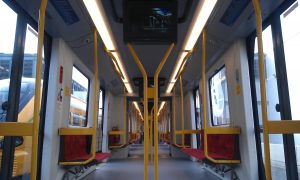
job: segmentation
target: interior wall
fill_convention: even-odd
[[[45,120],[45,129],[43,150],[42,171],[42,179],[49,180],[57,179],[61,179],[65,171],[62,167],[58,165],[59,158],[60,140],[58,133],[58,128],[65,128],[69,127],[70,94],[65,90],[67,89],[71,90],[72,78],[72,69],[74,64],[81,71],[90,79],[89,92],[88,119],[88,123],[87,128],[92,126],[91,122],[93,122],[93,109],[94,97],[93,99],[94,83],[93,74],[72,51],[65,42],[61,39],[53,39],[51,59],[48,87],[47,110]],[[64,67],[63,68],[63,79],[62,83],[59,83],[60,66]],[[62,101],[57,100],[59,95],[63,96],[62,97]]]
[[[226,74],[228,93],[229,104],[230,120],[233,122],[234,126],[237,126],[241,128],[241,132],[239,141],[240,147],[241,161],[242,163],[235,169],[239,177],[245,179],[254,180],[258,179],[258,175],[255,137],[254,130],[253,116],[250,87],[250,83],[248,63],[246,48],[246,44],[244,40],[237,40],[214,65],[214,66],[207,71],[206,79],[207,89],[206,91],[207,95],[207,121],[211,127],[211,121],[209,99],[208,79],[214,74],[216,70],[223,66],[225,63],[226,69]],[[241,89],[240,94],[236,89],[237,85],[240,85]]]

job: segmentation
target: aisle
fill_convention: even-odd
[[[132,145],[130,148],[130,154],[129,158],[125,159],[111,160],[108,163],[102,164],[92,173],[85,178],[85,180],[134,180],[143,180],[143,146],[139,145]],[[169,153],[169,149],[167,145],[159,145],[159,180],[197,180],[201,179],[210,180],[218,180],[218,178],[212,174],[201,168],[199,164],[192,161],[188,159],[176,159],[170,158]],[[153,166],[154,165],[150,164],[149,169],[149,180],[153,180]]]

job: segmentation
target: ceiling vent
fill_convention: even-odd
[[[74,10],[70,4],[68,0],[50,0],[51,3],[61,17],[67,25],[71,25],[79,21],[79,19]]]
[[[250,0],[232,0],[229,6],[226,10],[221,19],[220,22],[228,26],[232,26],[236,21],[241,14],[245,9],[250,2]]]

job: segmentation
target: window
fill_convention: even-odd
[[[75,67],[73,65],[72,76],[71,94],[70,107],[70,118],[69,125],[73,126],[86,127],[87,125],[87,113],[88,101],[89,83],[89,79],[84,75]]]
[[[293,120],[300,120],[300,94],[299,96],[300,88],[299,78],[300,66],[299,58],[300,54],[300,27],[299,23],[300,13],[299,1],[297,1],[286,10],[286,11],[281,14],[280,18],[282,30],[283,42],[285,59],[287,76],[288,84],[288,88],[290,99],[291,116]],[[297,160],[298,177],[300,178],[300,134],[294,134],[295,149]]]
[[[104,91],[101,87],[100,89],[99,96],[99,105],[98,114],[97,131],[97,151],[102,151],[102,146],[103,130],[103,121],[104,105]]]
[[[299,81],[299,63],[297,59],[300,47],[299,40],[300,27],[298,21],[299,17],[299,8],[298,1],[284,1],[279,7],[263,24],[264,27],[263,36],[264,62],[265,66],[265,75],[267,110],[268,120],[275,121],[281,121],[295,119],[299,119]],[[271,172],[273,180],[292,179],[297,179],[300,171],[299,160],[299,143],[298,134],[269,134],[270,155],[271,165]],[[254,31],[248,38],[248,52],[251,83],[251,89],[253,100],[253,110],[257,150],[258,166],[261,177],[266,176],[262,170],[264,165],[264,155],[263,151],[264,145],[264,140],[262,134],[264,128],[262,125],[261,99],[259,73],[258,68],[258,54],[256,36]]]
[[[195,125],[197,130],[200,129],[202,129],[201,112],[200,109],[200,95],[199,88],[196,88],[194,91],[194,96],[195,112]],[[197,148],[200,148],[200,134],[196,134],[197,146]]]
[[[229,117],[230,118],[229,112],[228,95],[227,87],[226,74],[226,70],[225,66],[224,66],[213,75],[209,80],[210,96],[211,116],[212,124],[213,126],[226,125],[230,123]]]

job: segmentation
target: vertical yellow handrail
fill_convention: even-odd
[[[94,130],[92,137],[92,157],[89,159],[94,159],[96,151],[96,132],[98,113],[98,103],[95,102],[98,102],[99,98],[98,96],[99,94],[100,80],[98,85],[99,74],[98,69],[98,46],[97,35],[97,31],[95,27],[94,28],[94,64],[95,68],[94,79],[94,102],[93,111],[94,109],[93,116],[93,132]]]
[[[38,40],[36,69],[35,88],[34,109],[33,129],[32,144],[31,168],[31,172],[30,179],[32,180],[36,179],[37,169],[38,148],[38,141],[40,118],[40,113],[41,93],[41,88],[42,68],[42,60],[43,48],[44,38],[45,20],[45,16],[47,4],[47,0],[42,0],[39,12],[38,36]]]
[[[264,59],[263,49],[262,28],[262,23],[261,10],[260,5],[258,0],[252,0],[253,6],[255,11],[256,23],[257,40],[258,46],[258,57],[259,63],[260,83],[260,88],[262,107],[261,105],[262,111],[263,129],[264,149],[265,167],[266,179],[268,180],[272,180],[270,164],[271,166],[270,159],[270,151],[269,140],[269,136],[268,131],[269,133],[268,119],[267,106],[266,101],[267,103],[266,96],[265,70]]]
[[[151,111],[150,124],[150,162],[153,163],[153,117],[154,119],[153,114],[153,109],[154,111],[153,107]]]
[[[126,89],[124,86],[124,123],[123,121],[124,125],[123,123],[124,128],[125,136],[124,134],[123,140],[124,142],[123,143],[124,145],[127,144],[126,140],[127,132],[126,134],[127,130],[127,109],[125,108],[127,108],[126,104],[127,106],[126,101]]]
[[[176,101],[175,103],[176,99],[176,92],[175,88],[176,89],[174,85],[173,90],[173,102],[172,107],[173,115],[172,120],[173,118],[173,144],[174,144],[178,143],[176,141],[176,132],[175,134],[176,130],[176,111],[175,113],[176,107]]]
[[[182,146],[185,147],[185,143],[184,132],[184,105],[183,92],[182,81],[182,77],[180,74],[179,78],[180,82],[179,80],[180,84],[180,96],[181,100],[180,98],[181,102],[181,124],[182,130],[181,129],[182,134],[181,132],[182,142]]]
[[[204,154],[206,158],[208,156],[207,143],[207,135],[206,131],[207,125],[207,112],[206,99],[207,101],[206,92],[206,76],[205,72],[206,60],[206,29],[204,28],[202,32],[202,79],[202,90],[203,114],[203,122],[204,146]]]
[[[173,43],[168,47],[167,51],[159,64],[154,76],[154,115],[154,180],[158,180],[158,78],[159,74],[165,63],[174,46],[174,43]]]
[[[148,139],[149,141],[148,133],[149,129],[148,128],[148,92],[147,94],[148,88],[148,83],[147,74],[145,70],[131,44],[127,44],[127,46],[134,60],[137,65],[143,76],[144,86],[143,84],[144,94],[144,101],[143,99],[144,107],[144,180],[147,180],[148,178],[148,160],[149,156],[148,151]]]

